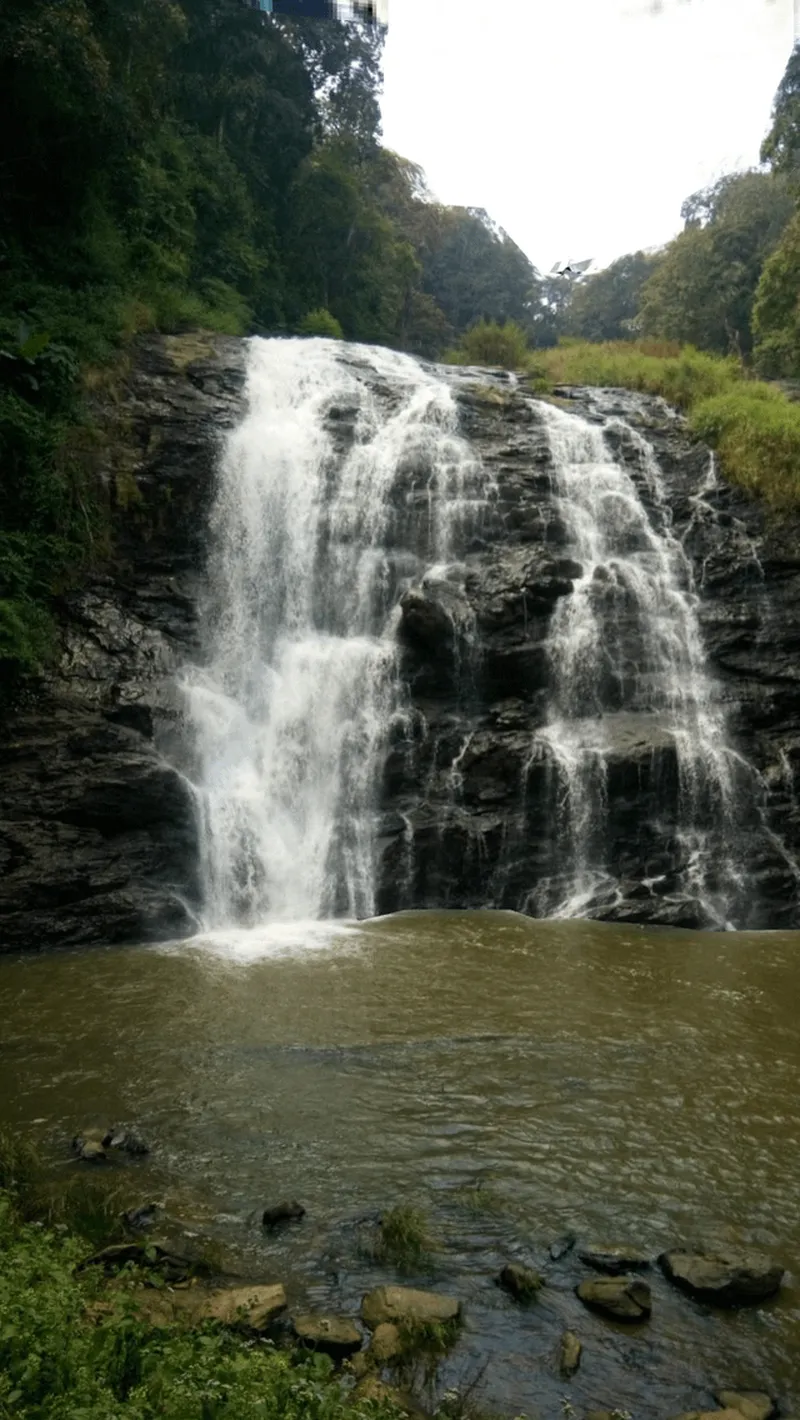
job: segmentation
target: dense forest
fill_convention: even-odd
[[[0,133],[0,663],[7,684],[45,660],[54,637],[50,603],[105,547],[103,500],[93,470],[92,391],[112,386],[128,341],[139,332],[202,328],[231,333],[320,333],[389,345],[427,356],[476,359],[496,348],[485,340],[504,323],[514,360],[569,338],[595,342],[653,336],[736,357],[770,376],[800,374],[800,51],[795,51],[778,94],[761,170],[731,176],[686,200],[683,232],[661,252],[625,255],[604,271],[579,281],[541,275],[511,238],[478,209],[445,207],[434,199],[419,167],[380,145],[381,30],[369,24],[268,17],[238,0],[31,0],[0,11],[0,81],[14,119]]]

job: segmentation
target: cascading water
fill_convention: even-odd
[[[735,813],[740,789],[755,773],[727,743],[724,712],[706,667],[690,563],[673,533],[660,470],[650,445],[623,421],[611,420],[603,427],[546,405],[540,407],[552,448],[556,502],[575,556],[584,569],[572,595],[557,603],[548,638],[552,693],[549,721],[542,734],[556,767],[563,870],[555,883],[543,883],[536,896],[539,911],[576,916],[609,887],[606,811],[608,764],[621,734],[639,734],[647,743],[673,743],[678,775],[679,828],[685,866],[683,889],[701,901],[711,920],[726,926],[730,907],[744,886],[734,853],[737,836]],[[635,472],[612,453],[608,438],[622,435],[632,449]]]
[[[196,763],[206,927],[372,915],[374,906],[376,820],[383,754],[393,714],[402,711],[394,628],[399,594],[427,565],[441,576],[458,549],[460,531],[471,525],[485,500],[484,474],[457,431],[456,405],[449,385],[408,356],[321,340],[253,340],[250,345],[247,387],[248,413],[223,450],[212,517],[205,665],[188,669],[183,679]]]

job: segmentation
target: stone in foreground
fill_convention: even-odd
[[[228,1288],[207,1294],[199,1303],[193,1319],[197,1321],[212,1320],[230,1326],[239,1326],[258,1332],[266,1330],[287,1307],[285,1288],[279,1284],[233,1288]]]
[[[650,1288],[641,1278],[624,1276],[617,1278],[610,1277],[582,1282],[576,1289],[577,1296],[586,1306],[599,1311],[612,1319],[628,1322],[644,1321],[649,1318],[652,1309]]]
[[[570,1331],[565,1331],[560,1340],[558,1358],[559,1369],[562,1376],[567,1379],[573,1376],[579,1368],[582,1351],[582,1344],[576,1334]]]
[[[720,1405],[727,1409],[732,1409],[739,1412],[747,1420],[769,1420],[776,1408],[773,1400],[767,1393],[754,1391],[742,1391],[726,1390],[717,1391],[716,1397]]]
[[[506,1264],[497,1278],[498,1285],[508,1292],[519,1301],[527,1301],[535,1297],[543,1285],[543,1280],[537,1272],[518,1264]]]
[[[597,1245],[593,1244],[579,1250],[578,1255],[583,1262],[598,1271],[613,1275],[617,1275],[650,1267],[650,1257],[640,1249],[625,1245]]]
[[[360,1350],[362,1342],[362,1333],[350,1319],[333,1316],[313,1314],[292,1317],[292,1327],[297,1340],[307,1348],[324,1353],[335,1359],[343,1359]]]
[[[457,1321],[461,1314],[461,1302],[446,1295],[391,1285],[377,1287],[363,1297],[360,1316],[372,1331],[385,1322],[400,1324],[409,1322],[445,1324]]]
[[[737,1307],[758,1303],[772,1296],[779,1290],[785,1269],[753,1250],[709,1252],[675,1250],[661,1255],[658,1260],[663,1271],[670,1281],[696,1298],[723,1307]]]

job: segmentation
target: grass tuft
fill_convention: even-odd
[[[414,1271],[424,1267],[429,1263],[431,1256],[438,1248],[438,1243],[431,1233],[427,1216],[422,1210],[409,1205],[401,1205],[387,1211],[382,1217],[376,1232],[362,1248],[366,1255],[375,1262],[392,1265],[399,1271]]]

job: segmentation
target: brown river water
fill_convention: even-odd
[[[299,927],[153,947],[0,959],[0,1121],[29,1131],[59,1167],[69,1168],[69,1139],[81,1125],[125,1120],[149,1139],[152,1153],[114,1173],[126,1204],[155,1199],[225,1250],[243,1276],[286,1281],[294,1303],[354,1313],[364,1290],[380,1280],[402,1280],[451,1291],[465,1301],[465,1333],[438,1377],[438,1389],[475,1382],[479,1403],[504,1415],[562,1417],[594,1407],[630,1411],[634,1419],[712,1407],[717,1385],[768,1390],[789,1416],[800,1404],[800,933],[694,933],[570,921],[535,921],[510,913],[405,913],[347,930]],[[553,1263],[547,1244],[570,1231],[582,1242],[633,1242],[654,1254],[685,1241],[752,1243],[781,1261],[788,1271],[779,1299],[735,1314],[714,1312],[676,1293],[653,1267],[653,1316],[648,1324],[627,1329],[584,1311],[572,1288],[587,1272],[574,1253]],[[440,1244],[428,1270],[399,1279],[363,1254],[363,1220],[406,1201],[425,1209]],[[492,1281],[506,1259],[539,1266],[548,1283],[536,1304],[521,1310]],[[288,1195],[308,1209],[304,1222],[275,1237],[261,1232],[260,1209]],[[575,1328],[586,1348],[577,1377],[561,1381],[552,1361],[563,1328]]]

